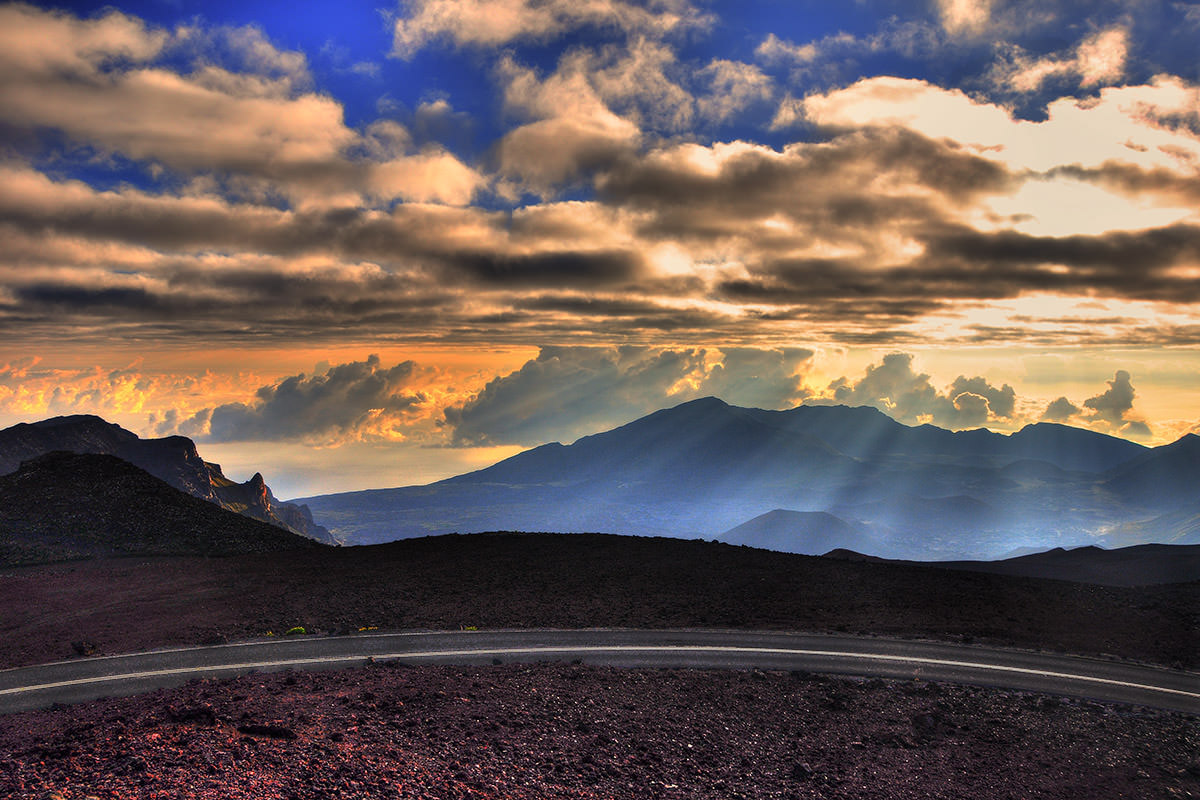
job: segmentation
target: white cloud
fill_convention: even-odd
[[[708,25],[711,19],[687,0],[647,0],[643,2],[631,2],[627,0],[414,0],[406,4],[409,9],[395,20],[393,54],[402,58],[409,58],[432,41],[443,39],[456,45],[499,47],[511,42],[526,40],[543,41],[586,27],[612,30],[625,35],[658,38],[677,30]]]
[[[721,59],[713,60],[700,74],[710,82],[710,92],[698,100],[700,115],[717,122],[724,122],[751,106],[769,101],[775,92],[772,80],[754,65]]]
[[[537,118],[507,133],[499,144],[501,172],[518,179],[525,185],[541,193],[548,193],[557,185],[575,180],[583,173],[609,163],[635,145],[641,133],[634,123],[613,113],[598,95],[583,72],[573,69],[560,70],[543,80],[532,70],[507,59],[501,65],[501,75],[506,85],[505,98],[508,108]]]
[[[992,0],[936,0],[938,11],[943,25],[950,34],[964,35],[978,34],[985,30],[991,21]]]
[[[0,7],[0,104],[6,124],[28,130],[57,129],[75,141],[106,154],[116,153],[155,169],[165,168],[187,175],[218,174],[230,190],[257,197],[284,196],[302,208],[362,203],[364,194],[384,203],[395,199],[465,204],[485,182],[473,168],[437,148],[415,152],[392,152],[386,162],[374,160],[369,152],[377,143],[376,131],[364,135],[345,125],[342,105],[330,97],[303,90],[310,82],[304,55],[275,48],[257,28],[155,30],[116,11],[88,21],[22,6]],[[193,69],[184,74],[155,60],[168,51],[187,54]]]
[[[756,56],[765,63],[772,64],[805,63],[813,61],[819,53],[818,47],[812,43],[800,45],[781,39],[772,31],[755,50]]]
[[[916,372],[913,368],[913,354],[893,353],[885,356],[879,364],[868,365],[862,378],[855,382],[843,377],[832,382],[820,397],[805,402],[831,402],[855,406],[866,405],[874,407],[907,424],[931,423],[952,429],[977,427],[999,420],[1012,420],[1016,402],[1015,390],[1007,384],[997,388],[982,377],[959,377],[944,390],[937,389],[931,382],[929,374]]]
[[[903,127],[933,138],[949,140],[1039,181],[1023,195],[998,199],[990,210],[997,215],[1035,211],[1037,220],[1021,229],[1054,235],[1097,232],[1098,220],[1119,221],[1118,227],[1135,228],[1167,224],[1188,216],[1189,209],[1179,205],[1179,188],[1164,181],[1144,181],[1146,189],[1136,198],[1116,184],[1109,186],[1087,174],[1065,175],[1058,168],[1095,169],[1121,163],[1143,171],[1157,171],[1190,179],[1200,161],[1200,139],[1188,125],[1170,121],[1196,118],[1200,107],[1200,90],[1178,78],[1160,77],[1147,85],[1103,88],[1095,99],[1062,98],[1049,104],[1045,121],[1018,120],[1000,105],[974,100],[959,90],[944,89],[924,81],[886,77],[866,79],[846,88],[807,97],[799,105],[804,119],[816,125],[836,129],[867,127]],[[1096,206],[1098,219],[1089,216],[1079,204],[1061,202],[1066,195],[1088,195],[1087,204]],[[776,118],[779,125],[795,120],[796,108],[783,106]],[[1156,183],[1164,187],[1157,196],[1153,188]]]
[[[1034,92],[1040,89],[1043,83],[1055,77],[1074,76],[1080,86],[1086,88],[1095,86],[1116,84],[1124,77],[1129,45],[1129,32],[1124,26],[1115,26],[1095,33],[1083,40],[1069,57],[1052,55],[1033,59],[1019,48],[1011,47],[1006,61],[993,69],[992,78],[999,88],[1022,93]]]

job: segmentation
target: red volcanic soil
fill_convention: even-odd
[[[377,626],[380,630],[537,627],[706,627],[864,633],[960,640],[1093,655],[1108,654],[1180,668],[1200,667],[1200,582],[1134,589],[807,557],[706,542],[581,534],[486,534],[401,541],[388,545],[218,558],[107,559],[0,571],[0,667],[74,658],[80,649],[101,654],[259,637],[300,625],[309,632],[336,633]]]
[[[982,688],[757,672],[616,669],[564,664],[465,668],[385,665],[326,673],[279,673],[192,684],[154,694],[0,717],[0,797],[72,800],[127,798],[505,798],[956,798],[1200,798],[1200,722],[1193,716]],[[480,627],[736,627],[906,635],[1117,656],[1193,669],[1200,661],[1200,583],[1130,589],[788,555],[700,542],[584,535],[493,534],[411,540],[378,547],[211,558],[112,559],[0,571],[0,665],[9,666],[72,657],[77,650],[106,653],[252,637],[301,625],[321,635],[351,630]]]
[[[14,666],[75,657],[79,649],[101,654],[252,638],[298,626],[319,634],[378,629],[669,627],[749,628],[912,636],[1095,655],[1108,654],[1190,670],[1200,666],[1200,582],[1130,589],[889,564],[857,563],[695,541],[598,535],[489,534],[418,539],[377,546],[213,558],[185,557],[102,560],[0,570],[0,666]]]
[[[560,664],[405,668],[387,664],[329,673],[277,673],[206,682],[135,698],[0,717],[0,797],[69,800],[132,798],[288,799],[337,798],[483,799],[600,798],[608,799],[851,798],[987,798],[1180,798],[1200,796],[1200,725],[1195,717],[1013,692],[917,682],[863,681],[784,673],[672,670],[628,670]]]

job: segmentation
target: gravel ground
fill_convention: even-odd
[[[132,798],[420,798],[424,800],[463,798],[701,798],[1022,798],[1200,798],[1200,720],[1193,716],[984,688],[756,672],[610,669],[578,664],[500,665],[478,668],[379,666],[325,673],[276,673],[194,684],[149,695],[0,717],[0,797],[69,800]],[[708,627],[865,632],[1116,656],[1193,669],[1200,663],[1200,583],[1128,589],[793,556],[709,543],[605,536],[500,534],[416,540],[369,548],[217,558],[114,559],[11,569],[0,573],[0,665],[13,666],[76,656],[247,638],[300,625],[321,635],[360,629],[547,627]]]
[[[921,682],[837,679],[805,674],[677,670],[632,670],[554,663],[481,667],[403,667],[387,664],[327,673],[277,673],[193,684],[136,698],[0,717],[0,796],[15,798],[243,798],[261,800],[317,798],[608,798],[944,798],[963,799],[1200,798],[1200,727],[1197,717],[1021,693]]]
[[[1124,588],[799,556],[698,541],[593,535],[495,534],[409,540],[381,546],[217,558],[110,559],[0,571],[0,666],[14,666],[71,658],[82,652],[113,653],[252,638],[298,626],[324,634],[376,627],[383,630],[483,628],[694,627],[864,633],[964,641],[1091,655],[1107,654],[1179,668],[1200,668],[1200,583]]]

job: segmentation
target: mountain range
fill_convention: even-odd
[[[620,533],[718,539],[816,555],[841,546],[881,557],[918,560],[993,559],[1056,547],[1120,547],[1151,542],[1200,544],[1200,437],[1191,435],[1156,449],[1092,431],[1042,422],[1007,435],[981,429],[953,432],[930,425],[906,426],[870,407],[801,406],[785,411],[740,408],[709,397],[655,412],[623,426],[564,445],[552,443],[528,450],[487,468],[428,485],[310,497],[302,500],[345,544],[366,544],[435,533],[504,530]]]
[[[327,529],[315,523],[308,506],[278,501],[258,472],[246,483],[238,483],[224,476],[220,466],[203,460],[192,440],[181,435],[147,440],[98,416],[74,415],[53,418],[33,423],[22,423],[0,431],[0,476],[14,473],[24,462],[58,451],[80,454],[98,454],[112,456],[137,467],[182,492],[244,516],[326,544],[338,544]]]

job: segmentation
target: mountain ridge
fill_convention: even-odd
[[[225,556],[320,547],[316,540],[225,509],[216,504],[180,490],[128,461],[106,454],[53,451],[23,462],[16,471],[0,476],[0,564],[12,566],[68,560],[120,556],[173,555]]]
[[[886,559],[865,555],[851,549],[841,548],[825,553],[823,557],[843,560],[925,567],[1019,577],[1050,579],[1119,587],[1149,586],[1200,581],[1200,545],[1178,545],[1153,543],[1112,549],[1107,549],[1089,545],[1073,548],[1058,547],[1042,552],[993,561],[914,561]]]
[[[870,407],[803,405],[785,411],[739,408],[714,398],[703,398],[651,413],[624,425],[568,443],[548,443],[478,470],[426,485],[303,498],[348,543],[372,543],[436,533],[506,530],[581,532],[589,531],[713,538],[770,511],[825,512],[872,534],[873,554],[917,560],[995,558],[1024,547],[1040,549],[1095,543],[1116,546],[1161,540],[1188,543],[1197,536],[1186,517],[1163,517],[1153,486],[1104,484],[1121,478],[1121,466],[1138,461],[1158,465],[1173,452],[1055,423],[1035,423],[1009,435],[981,429],[954,432],[928,425],[907,426]]]
[[[13,473],[24,462],[55,451],[111,455],[136,466],[183,492],[248,517],[324,543],[337,544],[336,540],[328,530],[314,521],[310,510],[302,504],[285,503],[274,497],[259,472],[242,485],[226,477],[218,464],[204,461],[191,438],[176,436],[144,440],[132,432],[93,414],[55,417],[32,423],[20,423],[0,431],[0,475]]]

